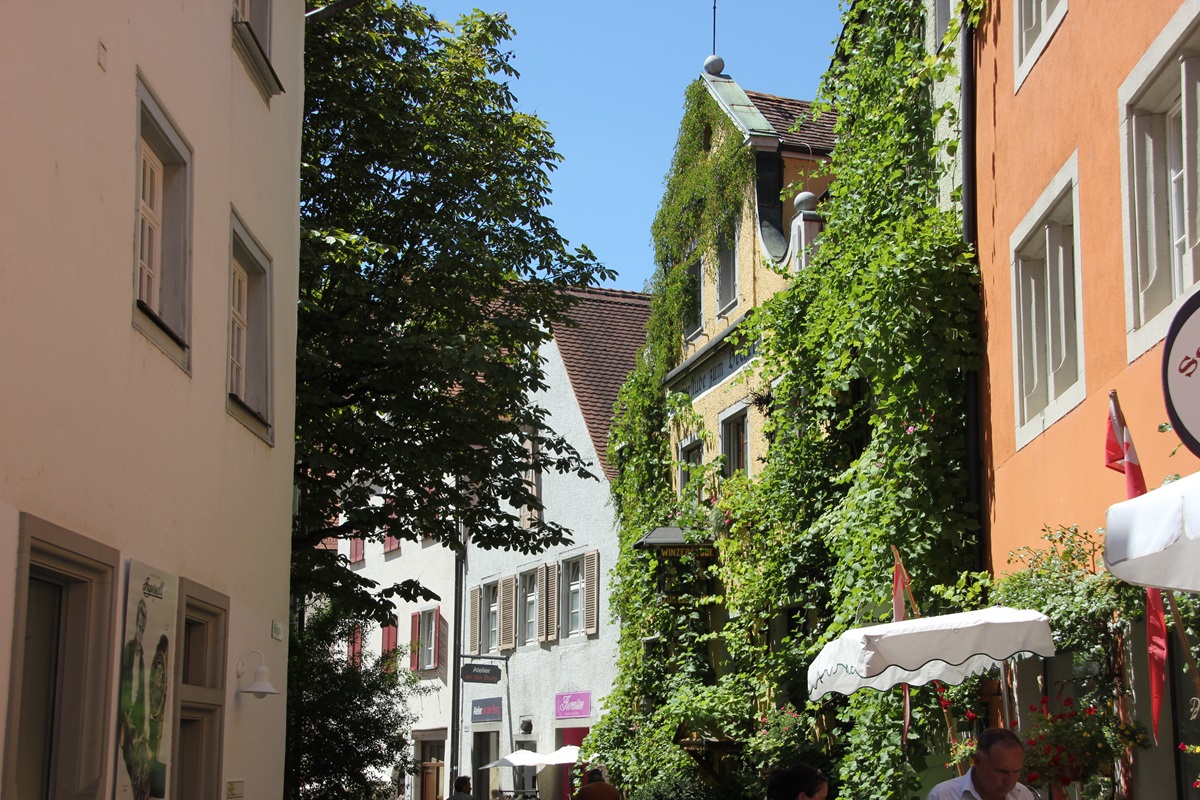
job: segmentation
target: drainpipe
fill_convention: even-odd
[[[962,209],[964,239],[976,254],[976,263],[978,267],[978,220],[976,154],[977,123],[976,100],[975,28],[967,21],[968,12],[964,4],[962,23],[961,52],[963,57],[961,90],[962,96],[962,139],[960,151],[963,161]],[[980,378],[978,368],[966,372],[964,390],[967,480],[968,500],[975,503],[980,534],[976,539],[973,556],[973,570],[982,571],[988,568],[990,548],[990,532],[987,528],[987,515],[984,503]]]
[[[453,643],[451,653],[451,718],[449,772],[449,785],[451,789],[459,773],[462,695],[461,686],[461,660],[458,655],[462,652],[462,610],[464,603],[463,593],[466,538],[460,541],[461,548],[455,550],[455,570],[454,593],[455,598]]]

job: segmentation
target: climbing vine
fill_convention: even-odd
[[[823,81],[817,108],[837,115],[830,171],[836,177],[822,210],[828,223],[810,266],[753,315],[746,328],[760,342],[758,368],[770,384],[767,461],[751,480],[736,475],[705,496],[672,490],[671,429],[683,419],[680,403],[663,389],[663,378],[680,360],[688,292],[687,267],[731,231],[753,184],[753,154],[699,81],[690,87],[663,202],[653,227],[657,267],[646,351],[620,394],[609,450],[619,473],[612,487],[622,535],[611,607],[622,625],[618,680],[587,746],[603,755],[616,780],[647,798],[698,780],[721,786],[723,796],[757,796],[764,767],[802,757],[840,778],[839,797],[911,797],[919,790],[916,766],[933,753],[942,712],[932,691],[914,690],[914,725],[902,746],[898,695],[866,693],[814,702],[806,695],[806,667],[821,646],[847,628],[890,616],[892,545],[901,550],[916,587],[953,584],[970,567],[978,512],[969,499],[965,394],[977,356],[978,273],[963,232],[962,210],[939,193],[939,182],[954,163],[957,122],[954,102],[935,107],[933,85],[953,78],[957,22],[933,56],[924,45],[924,9],[910,0],[855,2],[846,15],[839,53]],[[671,524],[715,535],[716,557],[673,566],[674,591],[663,591],[663,564],[632,544],[656,526]],[[700,759],[675,742],[688,735],[710,742]],[[925,613],[954,610],[958,604],[930,593]]]

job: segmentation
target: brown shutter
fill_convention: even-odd
[[[469,589],[468,612],[468,624],[469,654],[475,655],[479,654],[480,640],[479,618],[480,600],[480,588],[476,586]]]
[[[411,616],[411,632],[409,648],[410,662],[410,671],[415,672],[419,670],[419,646],[420,624],[420,612],[413,612]]]
[[[500,651],[515,649],[515,610],[516,576],[506,576],[500,579],[498,588],[499,592],[499,630],[498,634]]]
[[[444,643],[448,638],[448,624],[445,618],[440,614],[440,606],[434,610],[435,634],[435,642],[434,667],[438,669],[444,668]]]
[[[598,551],[585,552],[583,565],[584,579],[584,595],[583,599],[584,631],[586,635],[593,635],[598,632],[599,564]]]
[[[557,641],[558,635],[559,564],[555,563],[548,563],[539,568],[538,596],[539,614],[539,641]]]

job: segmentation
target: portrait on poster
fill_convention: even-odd
[[[125,624],[121,656],[117,746],[116,797],[143,800],[168,797],[173,701],[172,691],[176,638],[178,578],[136,561],[129,560],[126,594]]]

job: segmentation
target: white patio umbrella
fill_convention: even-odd
[[[556,750],[547,756],[545,763],[549,765],[560,764],[574,764],[579,758],[579,747],[575,745],[566,745]]]
[[[1104,553],[1105,567],[1116,577],[1133,584],[1200,593],[1200,472],[1128,500],[1115,504],[1108,509]]]
[[[544,760],[549,757],[531,750],[518,749],[494,761],[484,765],[483,768],[506,767],[541,766],[551,762]]]
[[[848,695],[862,688],[886,690],[903,683],[919,686],[936,680],[953,685],[996,666],[1013,655],[1026,652],[1049,658],[1055,654],[1048,618],[1039,612],[1001,607],[994,607],[975,611],[911,619],[849,630],[823,648],[808,670],[809,696],[815,700],[834,692]]]

